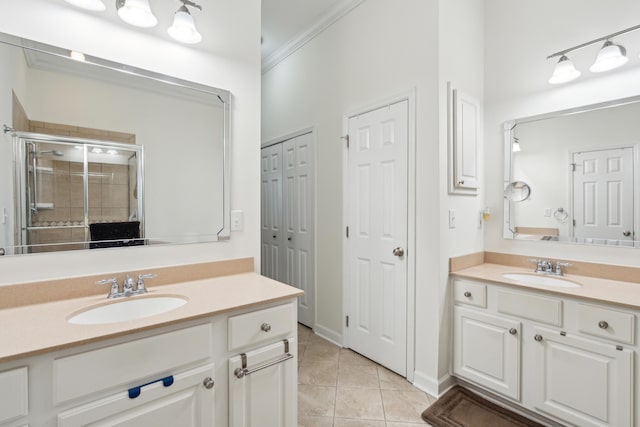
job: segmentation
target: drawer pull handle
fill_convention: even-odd
[[[516,335],[517,333],[517,329],[515,328],[511,328],[510,327],[509,332],[512,335]]]
[[[206,377],[203,382],[203,386],[207,389],[212,389],[214,386],[214,380],[210,377]]]
[[[604,321],[600,321],[599,323],[598,321],[598,327],[602,329],[607,329],[609,325],[608,322]]]
[[[543,338],[540,334],[536,334],[534,337],[534,340],[538,342],[540,342],[544,339]]]
[[[468,298],[470,298],[472,295],[470,291],[465,291],[463,295]]]
[[[264,324],[263,322],[260,328],[260,329],[265,332],[269,332],[271,329],[271,325],[265,322]]]
[[[135,399],[141,394],[142,388],[157,382],[162,382],[164,387],[168,387],[172,385],[174,381],[173,376],[169,376],[135,387],[128,389],[128,395],[130,399]]]

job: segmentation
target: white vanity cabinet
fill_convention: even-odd
[[[295,426],[297,414],[296,400],[297,386],[297,315],[292,297],[282,301],[267,303],[204,318],[189,320],[117,337],[0,364],[0,427],[44,426],[49,427],[113,426],[128,427],[205,427],[238,425],[257,426]],[[242,367],[241,353],[247,355],[247,369],[255,371],[236,383],[230,383],[229,365]],[[255,369],[267,365],[264,369]]]
[[[473,280],[454,278],[452,285],[453,306],[453,360],[451,369],[454,376],[506,398],[514,404],[563,424],[583,426],[612,426],[619,427],[635,425],[637,401],[635,391],[639,376],[635,368],[637,353],[635,331],[636,313],[603,304],[586,303],[575,298]]]
[[[264,426],[295,427],[297,422],[297,343],[294,332],[296,325],[296,306],[292,303],[229,318],[229,350],[248,349],[230,358],[229,363],[229,427],[259,427]]]

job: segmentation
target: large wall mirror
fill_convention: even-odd
[[[228,91],[197,84],[0,33],[0,126],[4,125],[4,137],[0,145],[0,252],[6,255],[123,246],[216,241],[229,238],[229,129],[230,95]]]
[[[511,200],[505,191],[504,218],[504,237],[511,239],[541,240],[640,248],[640,119],[640,97],[636,97],[533,117],[515,120],[505,123],[505,169],[504,188],[508,189],[515,183],[526,183],[531,191],[525,200]]]

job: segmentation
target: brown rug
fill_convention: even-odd
[[[537,423],[486,400],[459,386],[455,386],[422,413],[422,419],[436,427],[491,427],[538,426],[543,427],[542,424]]]

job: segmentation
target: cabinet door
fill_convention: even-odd
[[[620,427],[633,425],[633,404],[634,400],[633,373],[634,351],[609,344],[604,344],[593,340],[570,336],[562,336],[559,332],[543,328],[534,328],[534,337],[535,343],[531,362],[531,370],[536,373],[535,380],[531,385],[534,391],[535,399],[533,403],[535,408],[573,424],[583,426],[602,426],[606,425]]]
[[[142,391],[138,397],[131,399],[127,390],[105,398],[64,412],[58,415],[58,427],[103,426],[116,427],[138,427],[143,426],[166,427],[212,427],[214,423],[214,389],[205,387],[205,379],[214,377],[214,365],[210,364],[174,376],[174,383],[166,388],[161,381],[142,387]]]
[[[479,103],[472,97],[458,90],[454,90],[454,147],[454,187],[464,189],[475,190],[479,188],[478,157],[478,143]]]
[[[262,427],[266,426],[293,427],[297,426],[297,389],[296,378],[297,362],[295,357],[289,359],[283,350],[283,343],[281,342],[250,352],[246,354],[246,366],[251,372],[239,378],[236,369],[242,369],[242,355],[230,358],[229,369],[229,427]],[[296,342],[292,339],[289,343],[293,351],[296,346]]]
[[[521,365],[520,348],[521,323],[517,321],[480,312],[460,307],[454,307],[454,338],[453,351],[454,355],[453,370],[454,374],[508,397],[520,401],[520,369]]]

